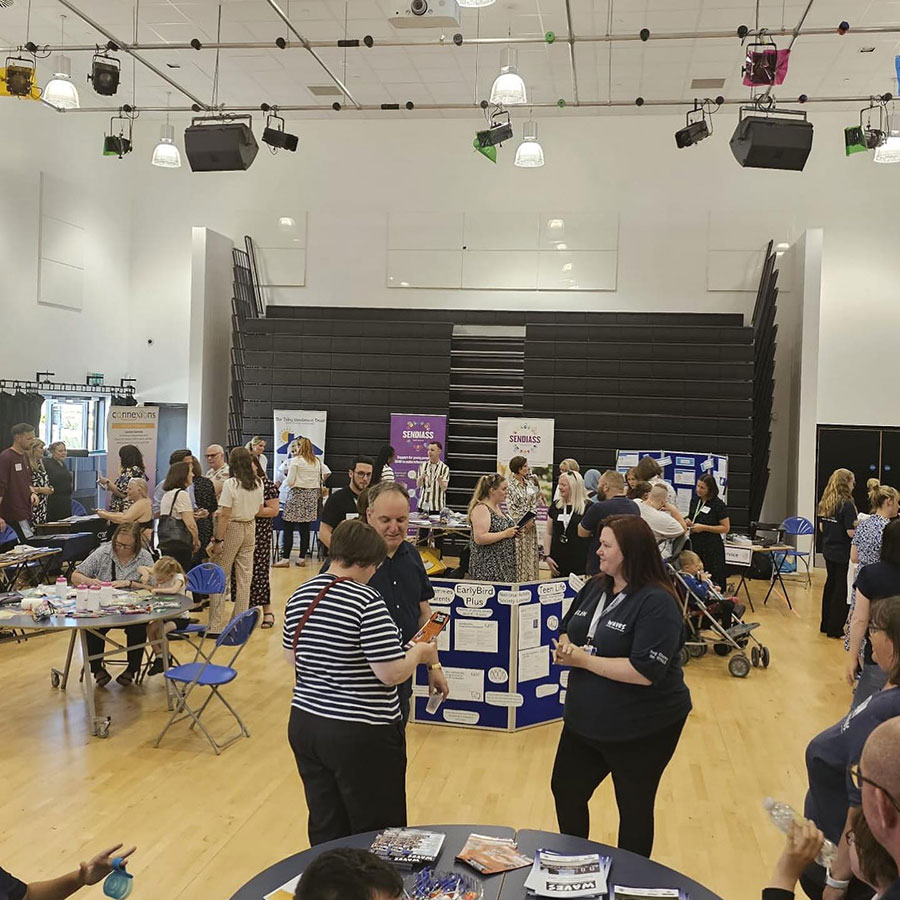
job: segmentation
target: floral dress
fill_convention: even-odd
[[[44,524],[47,520],[47,505],[48,497],[44,494],[37,494],[38,499],[38,503],[32,507],[32,524]],[[40,462],[32,466],[32,487],[48,487],[50,483],[48,474],[44,465]]]
[[[142,478],[148,480],[144,470],[136,465],[123,469],[115,480],[114,484],[117,490],[124,494],[126,493],[129,481],[134,478]],[[114,496],[110,508],[111,512],[126,512],[134,502],[125,497]]]
[[[888,520],[876,513],[859,522],[851,543],[857,547],[857,555],[858,561],[851,591],[850,606],[847,621],[851,621],[854,613],[856,600],[856,589],[855,582],[860,572],[866,566],[880,561],[883,533]],[[868,637],[864,636],[860,646],[860,658],[865,658]],[[850,645],[849,627],[844,638],[845,650],[849,651]]]
[[[520,582],[538,581],[539,574],[538,535],[536,521],[532,520],[531,526],[521,530],[515,540],[516,562],[516,580]],[[537,513],[540,492],[536,485],[530,482],[521,483],[513,476],[508,479],[508,487],[506,505],[510,516],[515,524],[528,512]]]
[[[489,545],[480,545],[471,540],[470,547],[469,575],[472,579],[492,582],[511,583],[516,582],[516,552],[514,539],[502,539]],[[507,515],[499,515],[488,507],[490,514],[490,524],[489,533],[499,533],[513,526],[514,522]]]
[[[255,521],[255,539],[252,576],[250,591],[250,606],[265,606],[271,602],[270,583],[270,568],[272,549],[273,519],[257,517]],[[264,490],[264,502],[278,498],[280,492],[274,483],[265,474],[262,479]],[[231,582],[232,601],[236,598],[236,578],[232,576]]]

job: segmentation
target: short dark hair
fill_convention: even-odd
[[[900,566],[900,519],[892,519],[885,527],[883,531],[881,545],[880,560]]]
[[[203,476],[203,471],[199,461],[196,456],[192,456],[191,466],[195,480]]]
[[[367,456],[358,456],[353,459],[350,465],[349,470],[354,471],[359,464],[368,465],[374,467],[374,462],[372,458]]]
[[[163,487],[164,491],[179,489],[185,489],[187,486],[188,475],[192,472],[192,467],[190,463],[182,460],[173,464],[169,467]]]
[[[634,468],[634,473],[638,480],[645,481],[649,481],[655,477],[661,477],[662,473],[662,469],[657,460],[650,456],[643,456]]]
[[[144,472],[145,467],[143,458],[140,450],[135,445],[123,445],[119,451],[119,459],[122,468],[137,468]]]
[[[900,597],[894,596],[872,601],[869,625],[870,630],[882,631],[893,644],[893,662],[889,670],[886,670],[889,684],[896,685],[900,682]]]
[[[640,480],[635,483],[634,487],[629,489],[626,496],[630,499],[643,499],[649,495],[653,487],[649,482]]]
[[[171,453],[169,459],[169,464],[170,466],[183,460],[192,455],[191,451],[185,448],[176,450]]]
[[[35,429],[34,426],[28,423],[19,423],[11,427],[11,434],[13,438],[24,434],[35,433]]]
[[[877,887],[893,883],[898,878],[898,870],[897,865],[887,850],[879,843],[872,833],[865,817],[862,807],[858,807],[852,820],[851,824],[860,872],[866,882]]]
[[[403,894],[403,880],[395,868],[369,851],[355,848],[344,847],[327,851],[318,856],[304,871],[295,891],[294,900],[373,900],[377,893],[393,898],[400,898]]]
[[[376,530],[360,519],[343,520],[333,531],[329,548],[329,554],[332,560],[348,566],[357,565],[361,567],[381,564],[388,553],[385,542]]]
[[[517,474],[528,462],[527,457],[520,455],[516,455],[509,460],[509,467],[510,471]]]
[[[431,440],[428,444],[429,447],[433,445],[438,447],[439,449],[443,451],[443,445],[440,441],[436,440]]]
[[[709,498],[717,498],[719,495],[719,487],[715,478],[711,474],[707,473],[699,477],[698,482],[702,482],[707,488]]]

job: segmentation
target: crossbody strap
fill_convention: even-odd
[[[334,585],[344,581],[353,580],[348,577],[339,577],[334,579],[323,587],[308,607],[299,621],[294,634],[293,641],[293,652],[296,653],[299,636],[302,630],[316,607]]]

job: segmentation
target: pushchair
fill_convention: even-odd
[[[759,627],[759,623],[747,623],[742,620],[744,607],[725,597],[711,584],[707,583],[706,597],[701,596],[686,577],[669,562],[667,567],[681,604],[685,626],[685,642],[681,651],[682,664],[686,665],[691,659],[704,656],[711,646],[715,654],[724,657],[729,656],[728,667],[731,676],[745,678],[753,667],[768,668],[771,658],[769,649],[760,642],[753,632]],[[746,656],[746,647],[751,644],[750,657]]]

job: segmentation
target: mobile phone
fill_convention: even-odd
[[[526,512],[520,519],[517,523],[517,527],[521,528],[528,524],[528,523],[536,518],[536,514],[533,512]]]
[[[429,696],[426,706],[426,713],[433,715],[437,712],[444,698],[442,693],[438,692]]]

